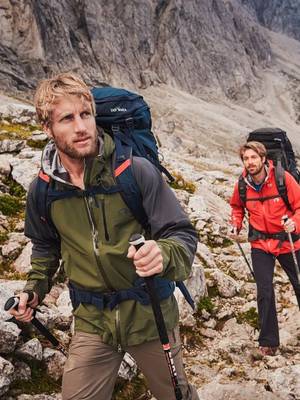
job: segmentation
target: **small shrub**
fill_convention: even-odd
[[[31,370],[31,380],[27,381],[21,380],[16,380],[10,385],[10,389],[14,391],[19,390],[23,394],[36,394],[45,393],[50,394],[54,392],[61,392],[61,381],[56,381],[49,376],[46,370],[45,365],[41,362],[34,361],[30,361],[26,360],[26,363],[30,366]]]
[[[0,196],[0,210],[4,215],[9,216],[14,216],[24,209],[24,205],[22,201],[18,198],[10,195],[9,194],[5,194]]]
[[[4,244],[8,239],[8,232],[0,232],[0,245]]]
[[[48,139],[43,140],[39,141],[36,141],[32,139],[28,139],[27,141],[27,145],[32,148],[37,149],[43,149],[47,143],[48,141]]]
[[[31,134],[30,127],[24,124],[18,124],[12,123],[6,124],[1,121],[0,122],[0,138],[1,140],[6,139],[12,139],[16,140],[17,139],[22,140],[26,139],[31,136]]]
[[[172,171],[172,176],[173,176],[175,180],[171,183],[171,187],[175,189],[179,189],[187,191],[187,192],[192,194],[195,192],[196,188],[195,184],[184,179],[182,175],[178,173],[174,172],[174,174]]]
[[[126,400],[147,399],[142,395],[144,394],[146,395],[147,390],[147,386],[145,378],[140,374],[132,379],[131,382],[119,377],[118,376],[115,386],[113,395],[112,400]]]
[[[214,309],[214,305],[211,298],[209,297],[204,297],[198,302],[197,307],[197,311],[200,312],[203,310],[208,311],[206,312],[212,313],[213,309]]]
[[[8,186],[9,190],[9,194],[16,197],[21,198],[25,198],[26,193],[25,189],[10,176],[8,177],[6,177],[2,180],[5,185]]]
[[[236,317],[238,323],[241,324],[245,322],[246,322],[255,329],[258,330],[259,328],[259,321],[258,314],[255,308],[253,307],[252,306],[249,310],[243,313],[239,313]]]

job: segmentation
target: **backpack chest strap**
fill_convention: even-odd
[[[253,201],[258,201],[262,203],[263,202],[267,200],[278,198],[282,197],[279,195],[273,195],[271,196],[258,197],[250,198],[246,198],[245,200],[246,202]]]

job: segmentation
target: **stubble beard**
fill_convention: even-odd
[[[249,169],[248,171],[249,175],[253,177],[254,177],[260,174],[263,169],[264,169],[264,165],[263,164],[260,168],[253,173],[250,173]]]
[[[58,150],[70,158],[76,160],[82,160],[87,157],[95,156],[97,152],[98,146],[98,138],[96,134],[95,137],[89,149],[87,149],[80,151],[77,150],[72,146],[66,143],[61,142],[61,141],[56,138],[53,138],[55,144]]]

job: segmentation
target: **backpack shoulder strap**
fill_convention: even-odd
[[[246,183],[242,174],[239,176],[238,183],[238,190],[240,198],[244,205],[246,204],[246,197],[247,187]]]
[[[120,193],[124,201],[132,213],[139,223],[143,226],[146,231],[149,227],[148,218],[144,209],[143,204],[142,195],[133,173],[132,168],[132,147],[119,143],[116,147],[115,161],[114,170],[114,175],[117,182],[121,189]]]
[[[282,198],[288,209],[292,211],[292,208],[289,202],[288,197],[286,183],[285,175],[285,171],[282,166],[280,161],[278,162],[275,168],[275,180],[277,188],[279,194]]]
[[[48,212],[47,201],[48,193],[50,182],[50,177],[41,170],[40,170],[38,174],[36,189],[36,194],[35,199],[36,205],[40,220],[43,222],[48,223],[49,217]]]
[[[50,210],[50,208],[52,201],[49,196],[50,187],[52,181],[49,175],[45,174],[41,168],[38,175],[36,188],[35,201],[39,218],[42,223],[46,224],[52,233],[55,238],[60,237],[52,221]]]

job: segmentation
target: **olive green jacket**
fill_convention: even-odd
[[[130,288],[137,277],[132,260],[127,258],[128,242],[133,233],[145,233],[124,202],[119,193],[66,198],[54,201],[51,205],[51,217],[59,236],[54,236],[45,223],[41,221],[36,207],[36,179],[31,185],[27,199],[25,226],[25,233],[33,242],[32,266],[25,289],[36,291],[41,301],[51,288],[53,277],[61,261],[68,279],[79,287],[96,292],[106,292]],[[171,280],[185,280],[189,275],[197,243],[197,237],[195,231],[174,195],[155,167],[145,159],[133,157],[133,172],[143,196],[143,205],[149,219],[151,230],[147,237],[157,240],[163,256],[163,271],[162,276]],[[120,348],[156,339],[158,335],[151,306],[144,306],[133,300],[127,300],[116,306],[113,310],[105,309],[101,311],[91,304],[81,304],[74,311],[76,330],[100,334],[104,342]],[[113,162],[114,144],[109,135],[99,136],[99,156],[85,160],[84,188],[97,185],[110,186],[115,184],[112,166]],[[80,195],[81,189],[75,187],[69,182],[68,174],[60,164],[54,143],[50,142],[43,151],[42,165],[44,172],[52,177],[52,183],[56,190],[76,190]],[[172,330],[178,322],[178,309],[176,300],[173,295],[161,302],[167,328]]]

